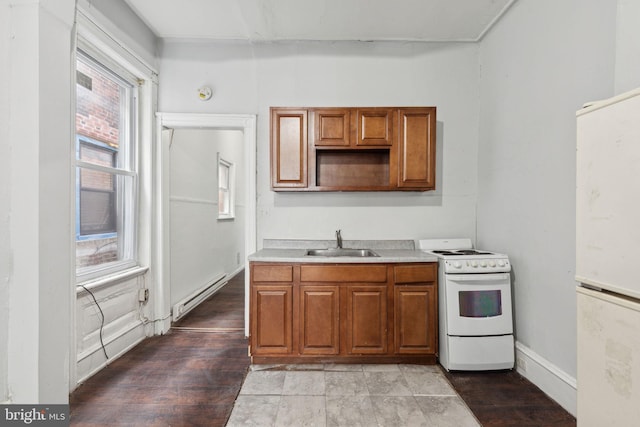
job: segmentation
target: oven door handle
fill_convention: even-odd
[[[508,281],[510,277],[509,273],[478,273],[476,274],[472,273],[470,274],[446,274],[446,280],[449,280],[457,282],[485,282]]]

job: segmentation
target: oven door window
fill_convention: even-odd
[[[458,295],[459,309],[460,317],[480,318],[493,317],[502,315],[502,311],[501,290],[487,290],[477,291],[460,291]]]
[[[451,336],[477,336],[509,334],[513,332],[510,277],[508,273],[497,273],[493,274],[446,274],[442,288],[445,294],[444,301],[440,308],[445,321],[446,333]]]

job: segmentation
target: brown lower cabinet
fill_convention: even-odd
[[[300,354],[315,355],[339,355],[339,339],[340,335],[339,326],[339,299],[340,288],[336,285],[299,285],[299,319],[298,324],[299,350]]]
[[[251,287],[250,314],[250,353],[253,363],[306,363],[315,362],[368,363],[435,363],[437,354],[437,263],[377,264],[321,264],[250,262]]]
[[[251,326],[254,348],[256,352],[270,354],[290,354],[292,346],[291,332],[292,326],[292,285],[258,285],[252,288],[251,296],[255,304],[256,310],[252,313]]]

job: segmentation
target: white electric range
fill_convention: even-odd
[[[510,272],[511,266],[507,255],[488,251],[474,249],[470,239],[424,239],[418,241],[419,249],[437,256],[439,260],[438,292],[439,306],[439,362],[446,370],[490,370],[513,369],[515,358]]]

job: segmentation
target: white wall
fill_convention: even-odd
[[[160,110],[170,112],[258,113],[257,208],[258,248],[264,238],[333,238],[336,229],[341,228],[345,239],[403,238],[467,236],[475,237],[478,111],[478,47],[473,44],[361,43],[300,42],[251,44],[238,42],[206,43],[195,41],[167,41],[163,46],[160,65]],[[401,106],[434,105],[438,107],[438,146],[437,191],[423,193],[354,193],[276,194],[269,189],[269,106]],[[215,88],[214,98],[208,102],[198,101],[196,89],[205,83]]]
[[[640,24],[640,0],[618,0],[616,44],[615,90],[615,94],[619,94],[640,87]]]
[[[519,346],[519,362],[529,358],[529,373],[524,365],[519,367],[527,376],[539,361],[567,383],[558,390],[536,378],[531,379],[575,414],[575,390],[576,362],[575,243],[575,111],[588,101],[613,95],[616,19],[615,1],[577,0],[559,2],[551,0],[519,0],[480,44],[480,64],[482,72],[480,87],[481,101],[479,154],[478,241],[480,246],[507,253],[512,261],[516,335]]]
[[[231,275],[243,267],[245,258],[244,247],[245,205],[244,186],[244,142],[242,132],[237,130],[174,129],[170,149],[170,242],[171,302],[172,306],[194,292],[201,289],[221,274]],[[218,195],[217,152],[225,160],[234,163],[236,170],[236,187],[235,220],[218,220]]]
[[[10,144],[2,142],[0,146],[0,202],[0,253],[0,402],[8,401],[9,395],[8,370],[9,299],[9,282],[11,274],[11,255],[10,236],[11,232],[10,211],[10,187]],[[0,141],[9,141],[9,130],[10,124],[8,119],[11,107],[9,101],[9,97],[11,68],[8,64],[11,57],[10,50],[10,32],[11,12],[9,7],[3,4],[0,8],[0,65],[0,105]]]
[[[2,91],[0,98],[0,129],[3,147],[0,215],[2,236],[0,240],[1,268],[2,325],[0,329],[0,400],[18,403],[67,403],[68,376],[71,286],[71,229],[70,216],[72,178],[69,155],[72,145],[71,113],[71,35],[75,3],[71,0],[54,2],[24,1],[2,2],[0,9],[3,40],[0,44]]]
[[[136,345],[147,336],[152,334],[151,325],[147,326],[148,309],[145,304],[138,303],[138,290],[148,285],[147,276],[141,274],[122,280],[112,280],[101,286],[91,286],[91,290],[100,306],[99,310],[91,295],[82,288],[77,288],[77,300],[75,304],[75,312],[76,340],[75,351],[72,355],[75,362],[71,390],[79,384]],[[104,342],[105,349],[101,348]],[[109,359],[105,358],[105,352]]]

